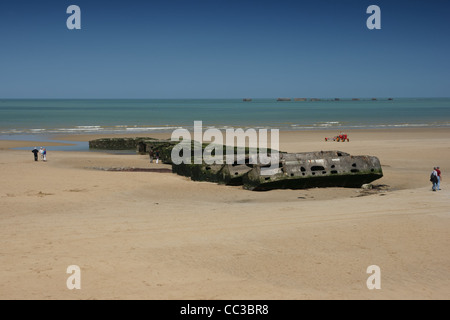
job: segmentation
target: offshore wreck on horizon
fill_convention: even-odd
[[[247,190],[262,191],[281,189],[300,189],[334,187],[359,188],[378,179],[382,178],[383,174],[380,162],[377,157],[368,155],[356,156],[340,151],[324,151],[295,153],[279,152],[278,166],[262,165],[257,160],[256,164],[251,164],[249,148],[245,148],[245,160],[242,164],[236,162],[229,164],[208,164],[203,161],[199,164],[195,164],[194,157],[194,141],[192,144],[191,163],[174,164],[171,159],[172,149],[179,143],[168,140],[157,140],[149,138],[137,138],[133,139],[103,139],[90,141],[90,149],[119,149],[122,142],[128,146],[133,146],[141,154],[146,154],[151,151],[157,151],[163,163],[172,165],[172,172],[190,178],[195,181],[207,181],[226,185],[241,186]],[[201,147],[203,152],[207,145],[202,143]],[[226,153],[226,146],[222,146],[224,156]],[[272,150],[268,149],[269,155]]]

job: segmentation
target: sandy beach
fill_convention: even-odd
[[[198,182],[170,173],[144,172],[112,172],[93,169],[118,167],[171,168],[162,164],[150,164],[147,156],[111,154],[99,152],[49,152],[47,162],[34,162],[31,150],[38,142],[0,140],[1,185],[0,190],[0,239],[0,299],[300,299],[450,299],[450,189],[447,182],[450,165],[450,128],[403,129],[349,130],[350,143],[325,142],[323,138],[335,135],[335,131],[288,131],[280,133],[280,149],[289,152],[340,150],[355,155],[379,156],[385,176],[373,184],[383,188],[366,193],[359,189],[338,188],[253,192],[234,187]],[[75,264],[81,268],[81,290],[68,290],[66,268]],[[369,276],[366,271],[372,264],[381,268],[381,290],[368,290],[366,283]],[[434,166],[440,166],[443,172],[442,191],[432,192],[429,176]],[[73,135],[56,138],[64,140],[85,141],[109,135]],[[159,138],[170,138],[168,133],[144,135]],[[11,150],[15,147],[30,147],[30,150]]]

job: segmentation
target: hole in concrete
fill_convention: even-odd
[[[322,166],[312,166],[311,169],[311,171],[323,171],[326,169]]]
[[[305,172],[307,170],[303,167],[301,167],[301,172]]]
[[[357,169],[352,169],[351,171],[352,173],[356,173],[360,171]]]
[[[352,167],[356,167],[357,166],[355,162],[354,164],[353,162]]]
[[[272,164],[270,163],[266,165],[262,165],[259,167],[264,168],[271,168],[272,166]],[[279,168],[281,168],[284,166],[281,164],[279,164]]]
[[[339,172],[337,170],[333,170],[332,169],[331,174],[336,174]]]
[[[334,169],[335,167],[335,165],[332,165],[331,168]]]

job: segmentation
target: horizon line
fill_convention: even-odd
[[[378,97],[380,96],[360,97],[356,96],[352,97],[297,97],[280,96],[281,97],[224,97],[194,98],[184,98],[186,97],[178,98],[159,98],[151,97],[129,98],[113,98],[99,97],[95,98],[83,97],[76,98],[40,97],[31,97],[27,98],[23,97],[16,97],[0,98],[0,101],[5,100],[243,100],[247,99],[262,100],[292,99],[292,102],[307,102],[305,101],[294,101],[294,99],[308,99],[308,101],[315,99],[325,101],[336,101],[336,99],[348,100],[357,99],[363,100],[382,99],[434,99],[438,98],[449,99],[450,96],[402,96],[394,96]],[[290,102],[288,101],[281,101],[284,102]]]

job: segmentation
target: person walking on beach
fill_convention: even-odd
[[[438,168],[434,167],[434,169],[432,173],[431,174],[430,178],[430,182],[432,182],[432,191],[436,191],[438,182],[438,174],[436,169]]]
[[[36,146],[35,148],[34,146],[34,150],[33,148],[32,152],[34,155],[34,161],[38,161],[38,157],[39,151]]]
[[[149,153],[150,163],[153,163],[154,153],[153,149],[151,146]]]
[[[441,174],[440,167],[436,167],[436,170],[438,179],[437,186],[437,190],[441,190],[440,188],[441,178]]]
[[[43,147],[40,147],[39,151],[40,159],[43,160]]]
[[[158,165],[159,161],[159,157],[160,155],[159,150],[156,150],[155,154],[156,158],[156,162]]]
[[[43,148],[43,153],[42,151],[43,156],[43,160],[44,162],[47,161],[46,154],[47,156],[47,153],[46,148]]]

